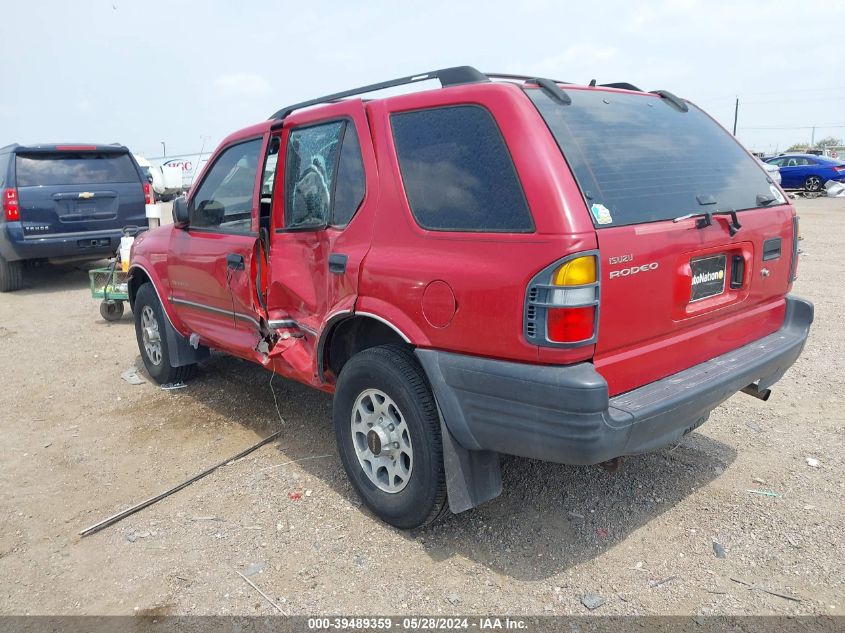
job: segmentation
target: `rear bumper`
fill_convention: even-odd
[[[41,236],[25,236],[19,222],[8,222],[0,225],[0,254],[8,261],[49,258],[64,258],[97,259],[114,255],[119,245],[122,231],[118,229],[57,234]]]
[[[710,411],[745,386],[757,382],[762,390],[777,382],[801,354],[813,317],[813,304],[798,298],[787,297],[786,318],[781,330],[718,357],[626,393],[609,398],[607,384],[590,362],[567,366],[547,366],[522,364],[420,349],[416,353],[429,378],[447,426],[457,441],[468,450],[485,450],[568,464],[596,464],[618,456],[642,453],[667,445],[707,420]]]

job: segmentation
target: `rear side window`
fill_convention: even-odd
[[[341,228],[347,225],[360,206],[365,194],[365,175],[359,140],[354,123],[347,121],[337,121],[293,129],[290,134],[285,161],[286,184],[285,189],[285,228],[305,228],[329,225]]]
[[[447,231],[511,232],[533,232],[533,222],[511,158],[498,127],[488,111],[478,106],[445,107],[392,114],[391,119],[394,140],[405,190],[411,210],[418,224],[425,229]]]
[[[294,129],[289,136],[285,161],[285,203],[285,228],[304,228],[321,226],[329,223],[331,212],[338,155],[345,123],[340,121]]]
[[[354,215],[363,200],[365,189],[365,178],[364,167],[357,133],[353,124],[347,123],[345,131],[339,160],[335,193],[334,207],[331,224],[338,227],[346,226]]]
[[[560,105],[539,89],[526,89],[557,141],[580,187],[597,226],[627,225],[675,218],[685,214],[721,210],[741,210],[785,202],[764,171],[733,137],[691,103],[687,112],[680,112],[663,99],[649,95],[592,90],[566,89],[572,104]]]
[[[140,182],[140,178],[128,154],[84,152],[79,153],[63,152],[59,153],[18,153],[16,159],[16,182],[18,187],[65,185],[79,185]]]

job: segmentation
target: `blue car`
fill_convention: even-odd
[[[822,189],[826,181],[831,180],[839,182],[845,181],[845,162],[826,157],[809,154],[788,154],[766,159],[765,162],[776,165],[780,168],[783,187],[789,189],[803,189],[814,192]]]

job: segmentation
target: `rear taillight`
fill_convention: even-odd
[[[593,335],[595,318],[595,306],[567,308],[552,308],[548,310],[547,331],[549,340],[554,342],[569,343],[591,339]]]
[[[155,203],[154,195],[153,191],[149,182],[145,182],[143,186],[144,190],[145,204],[149,205]]]
[[[3,193],[3,207],[6,221],[18,221],[20,218],[20,211],[17,192],[15,188],[6,188]]]
[[[835,166],[834,165],[833,170],[837,172],[841,172],[845,171],[845,165],[841,165],[843,166]]]
[[[546,268],[533,278],[529,285],[526,302],[524,335],[529,342],[542,346],[565,347],[589,344],[595,342],[598,319],[599,291],[598,262],[595,253],[572,255]]]

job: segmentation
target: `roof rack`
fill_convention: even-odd
[[[525,82],[537,85],[541,90],[554,100],[564,105],[571,105],[571,99],[567,93],[562,89],[558,85],[554,80],[543,78],[533,78]]]
[[[350,97],[429,80],[439,80],[442,87],[465,84],[489,82],[491,78],[520,81],[535,84],[561,103],[571,103],[569,96],[556,85],[572,83],[555,79],[539,78],[535,75],[523,75],[504,73],[483,73],[471,66],[457,66],[399,78],[331,94],[284,107],[273,114],[270,119],[278,122],[272,127],[281,126],[281,121],[294,111],[316,105],[334,102]],[[689,109],[683,101],[668,91],[658,90],[652,92],[658,95],[680,111],[684,112]],[[627,82],[616,82],[599,85],[604,87],[643,92],[640,88]],[[595,86],[595,79],[589,85]]]
[[[483,73],[489,78],[495,78],[517,80],[527,82],[531,82],[537,78],[537,75],[522,75],[499,73]],[[569,84],[572,82],[553,79],[548,79],[554,83]]]
[[[689,109],[688,105],[681,99],[669,91],[663,90],[655,90],[650,92],[659,96],[664,100],[671,104],[673,107],[682,112],[687,112]]]
[[[471,83],[488,82],[489,77],[470,66],[458,66],[405,77],[360,87],[332,94],[287,106],[279,110],[270,117],[271,120],[282,120],[296,110],[320,104],[337,101],[345,98],[398,86],[412,84],[417,82],[436,79],[440,81],[442,87]]]
[[[600,87],[606,87],[634,91],[642,92],[642,90],[636,86],[630,83],[626,82],[616,82],[612,83],[601,84]]]

